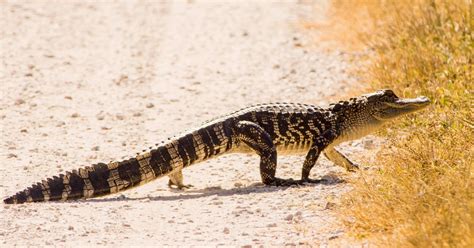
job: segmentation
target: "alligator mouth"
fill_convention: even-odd
[[[386,104],[391,107],[399,109],[404,109],[416,111],[416,110],[421,109],[429,105],[431,101],[428,97],[422,96],[421,97],[415,98],[403,99],[399,99],[396,101],[392,103],[387,102]]]
[[[386,121],[397,117],[403,115],[411,113],[422,109],[426,107],[431,103],[430,99],[424,96],[422,96],[417,98],[399,99],[393,102],[385,102],[384,104],[388,106],[388,108],[382,111],[378,114],[373,117],[381,121]]]

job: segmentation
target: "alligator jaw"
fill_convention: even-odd
[[[374,116],[379,120],[384,121],[391,119],[417,111],[418,111],[428,106],[431,102],[429,98],[424,96],[419,96],[421,97],[413,98],[398,99],[393,102],[385,102],[386,108],[380,113]]]
[[[422,96],[417,98],[413,98],[399,99],[393,103],[385,103],[391,107],[401,109],[412,109],[415,111],[423,108],[429,105],[430,101],[430,99],[424,96]]]

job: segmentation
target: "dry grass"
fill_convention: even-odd
[[[338,28],[346,27],[342,41],[369,46],[373,51],[370,66],[362,70],[365,80],[370,81],[373,88],[390,88],[400,95],[406,97],[425,95],[434,101],[428,109],[410,116],[382,131],[387,137],[391,137],[390,148],[384,149],[384,153],[378,155],[379,164],[370,166],[377,168],[363,173],[354,182],[354,190],[345,197],[342,211],[346,222],[358,237],[375,237],[380,242],[400,247],[474,247],[474,113],[474,83],[473,79],[474,45],[473,41],[474,11],[472,2],[465,0],[440,1],[436,0],[365,0],[334,0],[332,9]]]

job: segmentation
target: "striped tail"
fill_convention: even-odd
[[[89,198],[107,195],[128,189],[150,181],[156,178],[169,174],[173,169],[169,162],[165,162],[161,159],[156,159],[160,156],[159,149],[138,155],[137,157],[119,162],[112,162],[108,164],[100,163],[77,170],[49,178],[31,186],[24,190],[19,192],[12,196],[4,199],[4,203],[9,204],[18,204],[28,202],[62,201]]]

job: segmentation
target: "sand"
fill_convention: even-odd
[[[329,52],[319,49],[313,38],[297,24],[304,18],[324,18],[324,12],[316,12],[311,4],[303,3],[270,4],[258,3],[218,4],[212,3],[141,3],[121,1],[96,4],[61,3],[2,3],[0,46],[2,50],[0,116],[1,135],[0,174],[0,196],[6,197],[42,179],[89,164],[126,158],[164,139],[209,119],[255,103],[286,101],[322,104],[348,94],[357,81],[346,72],[351,65],[348,54],[336,51]],[[328,183],[301,187],[265,187],[260,182],[257,155],[228,155],[193,166],[184,171],[185,182],[194,185],[192,189],[181,191],[167,188],[167,177],[119,194],[83,201],[0,206],[0,246],[26,245],[43,246],[108,245],[221,245],[238,246],[303,245],[312,246],[342,244],[337,240],[346,240],[346,230],[337,219],[334,209],[335,203],[351,186],[342,179],[351,175],[322,157],[312,172],[312,176],[328,178]],[[303,157],[280,157],[277,176],[299,178]],[[342,150],[357,161],[375,147],[373,137],[345,145]]]

